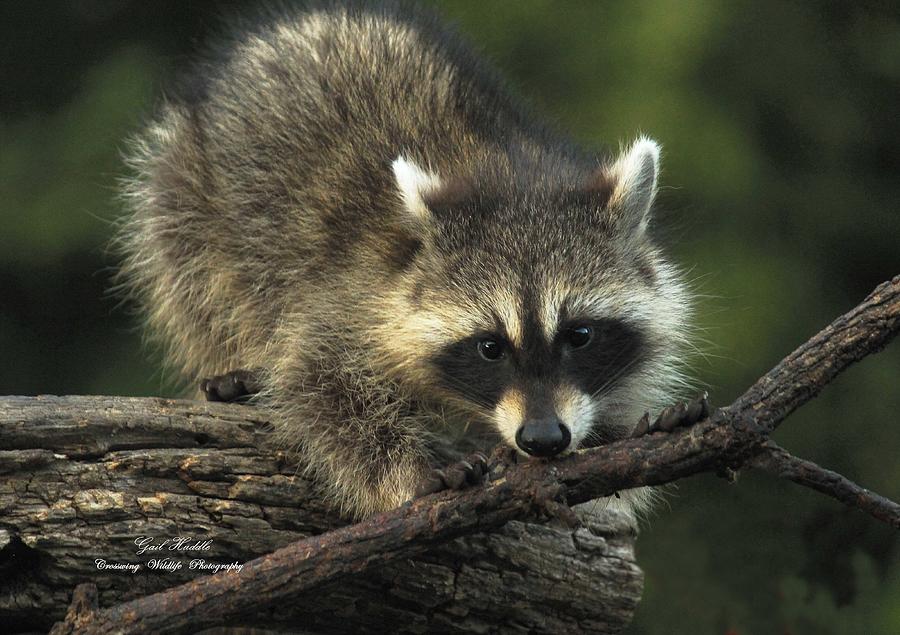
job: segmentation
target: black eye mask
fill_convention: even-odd
[[[644,352],[643,339],[637,330],[621,321],[613,319],[572,321],[562,326],[552,344],[548,345],[540,334],[528,332],[521,348],[515,348],[502,336],[487,333],[474,335],[448,345],[432,359],[445,388],[487,409],[494,408],[506,391],[513,386],[573,384],[586,393],[593,394],[608,384],[612,385],[628,372],[632,372],[639,366]]]

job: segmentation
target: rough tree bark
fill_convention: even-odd
[[[866,300],[796,350],[731,404],[689,429],[644,436],[585,451],[551,462],[532,461],[508,466],[486,487],[429,497],[355,525],[291,544],[251,563],[244,575],[226,574],[201,579],[169,591],[97,611],[91,585],[79,587],[65,623],[57,624],[53,632],[120,632],[126,625],[141,632],[190,632],[192,627],[222,623],[224,617],[255,611],[254,598],[266,599],[268,617],[286,608],[277,601],[311,600],[336,579],[360,581],[360,571],[388,571],[402,558],[463,535],[471,536],[490,527],[499,530],[509,521],[529,517],[537,509],[552,510],[565,519],[567,509],[556,496],[565,492],[570,503],[583,502],[630,487],[663,483],[703,471],[727,472],[747,464],[777,473],[852,504],[893,525],[900,526],[900,507],[810,462],[797,459],[768,441],[768,435],[797,407],[808,400],[850,364],[881,348],[900,331],[900,277],[879,286]],[[17,451],[7,463],[15,467],[24,461],[33,473],[59,460],[113,457],[103,472],[113,478],[120,468],[147,467],[151,478],[163,478],[173,469],[193,494],[222,496],[221,482],[208,489],[208,474],[197,460],[183,455],[175,463],[159,464],[155,456],[169,446],[133,457],[135,438],[146,448],[145,429],[129,430],[127,420],[112,428],[113,442],[104,437],[85,448],[77,443],[78,428],[107,415],[97,409],[62,433],[59,446],[70,454],[41,448],[43,415],[26,424],[30,413],[11,413],[8,426]],[[565,614],[570,581],[557,562],[549,576],[560,583],[532,591],[519,606],[502,597],[502,604],[524,610],[516,615],[505,614],[491,627],[522,628],[521,614],[529,609],[544,609],[560,598]],[[60,503],[63,508],[74,506],[74,518],[88,518],[98,507],[103,514],[119,509],[126,501],[114,498],[118,488],[106,489],[113,501],[77,489],[97,486],[89,477],[84,484],[63,473],[55,482],[64,482],[72,500]],[[213,440],[208,431],[190,432],[172,443],[177,452]],[[235,480],[227,486],[226,499],[243,490],[242,477],[261,476],[257,471],[229,470]],[[598,535],[589,529],[569,533],[575,552]],[[169,498],[145,497],[137,503],[147,509],[164,511]],[[506,589],[508,567],[522,564],[510,559],[491,570],[502,580],[497,588]],[[285,476],[280,460],[269,453],[268,460],[275,463],[262,473]],[[20,538],[8,539],[14,558],[26,543]],[[353,628],[346,622],[329,622],[315,628]],[[30,477],[24,481],[24,494],[40,485]],[[530,628],[546,628],[536,610]],[[608,628],[587,619],[576,627]],[[154,413],[158,426],[166,426],[167,414]],[[259,434],[260,420],[244,422]],[[440,624],[445,630],[459,625],[451,619]],[[212,510],[211,522],[221,522],[220,511]],[[43,514],[51,514],[55,507],[44,502]],[[453,579],[456,594],[462,575]],[[234,516],[229,502],[223,510]],[[521,543],[509,553],[521,553]],[[388,600],[376,595],[379,606]],[[130,527],[121,528],[127,539]]]
[[[193,558],[219,563],[244,562],[297,540],[344,524],[321,504],[314,486],[269,445],[265,419],[252,407],[184,401],[111,397],[0,397],[0,621],[6,630],[45,630],[63,617],[74,585],[90,580],[98,585],[102,607],[141,596],[202,575],[187,568]],[[414,559],[400,561],[303,594],[290,604],[263,611],[244,623],[273,628],[290,624],[311,632],[379,632],[387,626],[407,631],[486,632],[522,631],[614,633],[629,622],[642,591],[642,575],[634,560],[634,536],[625,516],[603,512],[603,502],[582,508],[583,528],[513,521],[499,531],[460,538]],[[211,541],[209,550],[135,554],[139,535],[162,539],[178,536]],[[95,561],[145,563],[168,556],[185,564],[183,570],[99,571]]]

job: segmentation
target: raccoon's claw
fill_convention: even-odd
[[[650,433],[650,425],[649,412],[645,412],[643,416],[640,419],[632,434],[632,438],[636,438],[644,435]]]
[[[680,402],[677,404],[664,408],[654,423],[654,429],[668,432],[679,426],[685,420],[687,408],[685,402]]]
[[[482,484],[485,480],[488,473],[488,466],[487,459],[482,453],[475,453],[466,460],[459,461],[443,469],[435,469],[420,483],[415,492],[416,498],[445,490],[461,490],[468,487]]]
[[[230,402],[237,402],[246,401],[261,390],[261,385],[256,371],[241,369],[201,380],[200,387],[205,396],[207,401]]]
[[[681,402],[673,406],[666,407],[651,425],[648,413],[645,413],[639,421],[632,434],[633,438],[657,431],[669,432],[678,427],[686,427],[694,424],[708,417],[710,413],[710,409],[708,401],[708,393],[704,392],[695,399],[688,403]]]
[[[684,427],[692,425],[708,417],[710,412],[707,393],[704,392],[694,400],[687,404],[682,402],[664,409],[655,422],[652,428],[664,431],[671,431],[678,427]]]

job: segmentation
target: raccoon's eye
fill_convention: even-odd
[[[593,329],[588,326],[578,326],[568,330],[566,337],[569,344],[572,348],[580,348],[588,344],[591,340],[593,336]]]
[[[502,343],[497,340],[488,338],[479,341],[477,347],[479,353],[482,358],[488,361],[497,361],[502,357],[504,352]]]

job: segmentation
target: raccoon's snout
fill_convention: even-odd
[[[568,447],[571,441],[571,434],[567,427],[556,418],[528,420],[518,429],[515,437],[517,445],[525,452],[533,456],[544,457],[551,457],[557,455]]]

